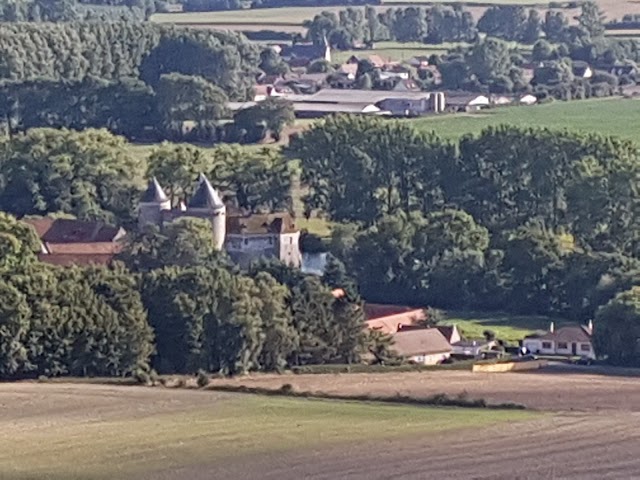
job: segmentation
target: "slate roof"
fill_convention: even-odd
[[[398,354],[404,357],[409,357],[419,355],[428,355],[442,353],[448,353],[452,351],[452,347],[447,341],[445,337],[435,328],[402,330],[392,336],[394,343],[392,347]]]
[[[194,194],[191,198],[188,204],[188,208],[204,208],[215,209],[224,207],[224,204],[218,192],[213,187],[205,175],[201,173],[199,181],[199,184]]]
[[[146,190],[142,196],[140,200],[141,203],[163,203],[169,200],[168,198],[157,180],[154,176],[149,182]]]

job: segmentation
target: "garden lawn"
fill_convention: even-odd
[[[493,331],[498,339],[517,345],[518,341],[538,330],[548,330],[552,321],[556,327],[571,323],[564,319],[560,319],[543,316],[522,316],[497,313],[455,312],[446,313],[446,319],[439,323],[443,325],[456,325],[463,336],[469,339],[478,339],[484,337],[483,333],[488,330]]]
[[[141,404],[131,405],[116,418],[89,421],[64,419],[48,416],[15,422],[8,420],[1,422],[3,434],[0,438],[0,478],[44,478],[57,480],[135,478],[139,474],[194,465],[210,465],[214,469],[216,462],[228,462],[255,455],[335,445],[340,442],[350,443],[426,433],[442,432],[466,428],[489,428],[500,422],[510,422],[534,418],[531,412],[466,409],[427,408],[366,403],[266,397],[251,395],[230,395],[220,398],[211,392],[211,404],[190,410],[156,414],[151,409],[140,413]]]
[[[432,116],[409,120],[414,126],[422,130],[433,131],[445,138],[456,139],[466,134],[477,134],[487,127],[504,124],[521,127],[543,127],[557,130],[566,129],[577,131],[619,136],[636,141],[640,136],[640,100],[617,98],[611,98],[565,102],[557,101],[552,103],[527,107],[521,106],[496,108],[475,113]]]

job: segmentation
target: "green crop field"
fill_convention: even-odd
[[[538,330],[548,330],[551,322],[555,323],[556,327],[571,323],[567,320],[540,316],[522,315],[522,316],[497,313],[457,312],[447,312],[446,319],[441,322],[444,325],[456,325],[464,337],[471,339],[483,338],[483,332],[489,330],[495,333],[497,338],[516,345],[525,336],[533,333]]]
[[[630,99],[610,98],[582,101],[558,102],[528,107],[505,107],[474,113],[425,117],[408,121],[419,129],[433,131],[446,138],[456,139],[465,134],[477,134],[487,127],[504,124],[522,127],[543,127],[553,129],[567,129],[585,132],[596,132],[608,135],[614,135],[633,140],[640,138],[640,101]]]
[[[332,51],[332,63],[344,63],[350,56],[354,55],[364,58],[373,54],[381,56],[384,60],[401,61],[408,60],[414,56],[421,55],[442,54],[459,45],[454,43],[434,44],[429,45],[417,42],[409,42],[405,43],[388,41],[390,42],[376,42],[375,49],[365,50],[352,50],[340,51],[336,50]]]
[[[150,406],[156,392],[150,389],[145,398],[123,409],[117,418],[84,420],[86,413],[60,410],[57,414],[22,418],[20,424],[9,419],[1,422],[4,434],[0,437],[0,478],[72,480],[135,478],[139,474],[196,465],[214,472],[216,462],[228,462],[243,458],[250,462],[251,455],[300,450],[344,443],[346,449],[354,442],[369,441],[466,428],[489,428],[500,422],[509,422],[533,418],[534,413],[517,411],[428,408],[365,403],[279,398],[248,395],[228,395],[221,397],[213,393],[193,392],[196,408],[168,413],[154,413]],[[202,395],[210,395],[210,402],[207,406]],[[94,402],[89,391],[87,401]],[[180,401],[189,401],[181,394]]]

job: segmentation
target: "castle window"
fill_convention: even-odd
[[[244,245],[248,245],[249,241],[248,238],[245,238],[244,241]]]

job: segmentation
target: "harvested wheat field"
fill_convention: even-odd
[[[603,377],[601,385],[586,376],[584,382],[575,376],[534,375],[477,377],[465,372],[415,374],[245,377],[243,383],[279,386],[288,381],[298,388],[343,392],[393,393],[395,383],[412,392],[456,392],[465,381],[472,397],[496,388],[493,398],[498,401],[519,401],[510,397],[508,383],[549,399],[534,403],[551,411],[535,411],[424,407],[221,393],[201,390],[73,384],[10,383],[0,385],[0,479],[163,479],[167,480],[190,479],[376,479],[399,478],[416,479],[635,478],[640,470],[640,413],[636,413],[639,396],[627,379]],[[569,382],[557,395],[542,386],[544,379],[558,386]],[[571,390],[582,411],[566,412]],[[595,400],[592,408],[580,397],[586,395]]]
[[[290,384],[298,391],[318,391],[341,395],[353,395],[394,396],[398,394],[419,398],[441,393],[452,395],[465,393],[472,398],[482,398],[493,404],[512,402],[522,404],[529,408],[548,411],[587,411],[608,410],[640,412],[640,377],[609,376],[590,373],[588,368],[572,372],[560,367],[549,367],[543,370],[526,373],[499,373],[485,374],[451,370],[395,373],[366,374],[288,375],[260,375],[216,380],[213,385],[245,385],[251,387],[278,389],[284,384]]]

